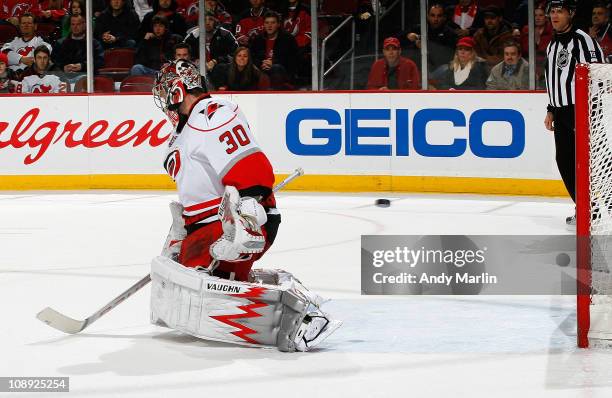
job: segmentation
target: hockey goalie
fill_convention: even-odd
[[[173,221],[162,255],[153,260],[151,270],[152,287],[151,304],[151,321],[208,340],[264,347],[276,347],[282,351],[309,351],[340,326],[341,322],[333,320],[321,310],[324,299],[304,287],[287,271],[252,269],[253,263],[264,255],[275,239],[281,218],[277,209],[273,190],[274,176],[271,164],[254,139],[246,119],[236,104],[226,99],[212,98],[208,93],[196,66],[188,61],[178,60],[163,66],[156,77],[153,94],[156,105],[162,109],[174,126],[163,167],[177,184],[179,202],[170,204]]]

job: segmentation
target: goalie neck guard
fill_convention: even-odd
[[[175,127],[179,120],[178,109],[180,105],[184,100],[189,90],[197,88],[204,89],[203,84],[203,78],[200,74],[196,65],[186,60],[176,60],[162,66],[155,79],[153,90],[153,95],[156,106],[162,110],[168,117]]]

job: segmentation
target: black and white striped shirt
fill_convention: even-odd
[[[556,33],[547,48],[547,54],[545,70],[545,76],[547,91],[549,98],[549,107],[559,107],[573,105],[575,97],[575,67],[580,63],[603,63],[603,52],[597,41],[592,38],[582,30],[572,27],[568,32],[562,33]]]

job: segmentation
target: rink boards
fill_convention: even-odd
[[[566,195],[554,162],[553,135],[543,127],[547,99],[544,93],[430,92],[336,92],[256,93],[224,94],[238,103],[249,119],[250,126],[279,176],[288,174],[297,167],[303,167],[307,175],[295,181],[290,188],[298,190],[350,192],[369,191],[426,192],[464,192],[506,194]],[[0,189],[80,189],[97,188],[172,189],[174,184],[164,173],[162,162],[171,127],[148,95],[76,95],[46,96],[0,96]]]

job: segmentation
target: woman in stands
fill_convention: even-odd
[[[482,90],[486,88],[486,81],[488,77],[488,69],[486,63],[475,54],[474,47],[474,41],[472,37],[463,37],[457,43],[455,54],[448,68],[444,73],[440,81],[438,88],[442,89],[459,90]]]
[[[218,89],[232,91],[257,91],[268,90],[270,87],[270,82],[268,76],[260,71],[252,62],[252,58],[249,49],[245,47],[239,47],[235,52],[231,63],[227,65],[220,71],[218,81]],[[216,79],[213,75],[213,81]]]

